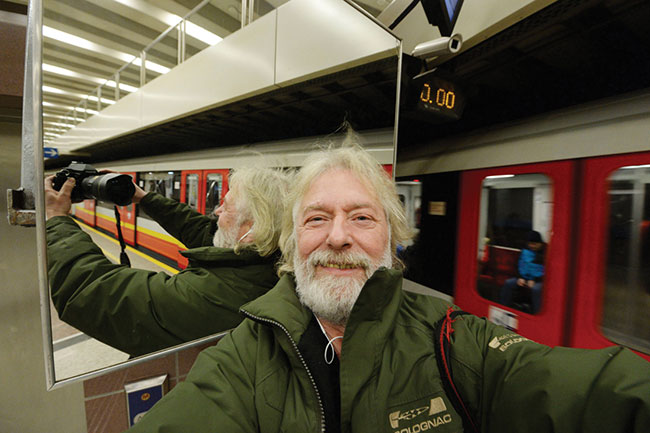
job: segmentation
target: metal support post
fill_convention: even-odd
[[[247,24],[249,24],[253,22],[254,20],[254,14],[255,4],[255,0],[249,0],[248,11],[248,17]]]
[[[98,112],[101,111],[101,100],[102,94],[101,87],[100,85],[97,89],[97,110]]]
[[[140,87],[143,87],[146,83],[146,60],[147,54],[146,56],[146,51],[142,51],[140,57],[141,61],[140,70]]]
[[[186,49],[186,42],[185,38],[186,32],[186,20],[182,20],[178,25],[177,50],[177,64],[183,63],[185,59]]]
[[[115,83],[115,90],[114,95],[116,103],[120,98],[120,74],[118,71],[115,75],[114,79]]]
[[[248,0],[242,0],[241,5],[241,28],[245,27],[247,23],[246,23],[248,15]]]

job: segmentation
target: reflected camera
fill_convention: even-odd
[[[71,177],[75,179],[76,183],[71,195],[71,201],[76,204],[86,199],[95,199],[112,203],[121,206],[125,206],[131,203],[135,191],[135,187],[131,176],[117,173],[108,173],[100,174],[95,168],[88,164],[73,162],[67,167],[57,172],[53,181],[53,189],[59,191],[67,179]]]

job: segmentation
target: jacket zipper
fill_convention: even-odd
[[[287,336],[306,371],[316,395],[320,413],[321,427],[320,432],[325,433],[325,421],[323,404],[318,389],[311,373],[301,353],[300,352],[296,343],[286,328],[280,323],[276,321],[254,315],[244,310],[240,310],[243,314],[256,321],[261,322],[265,322],[279,327]]]

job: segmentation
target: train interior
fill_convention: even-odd
[[[416,234],[411,243],[398,247],[407,289],[451,300],[462,308],[545,344],[596,348],[620,343],[650,361],[650,147],[647,141],[650,111],[650,3],[643,0],[492,0],[481,2],[465,0],[454,31],[463,34],[462,50],[421,59],[413,55],[418,44],[444,36],[442,27],[431,24],[422,2],[374,0],[327,0],[317,9],[307,0],[109,0],[0,0],[0,32],[28,38],[27,48],[17,43],[13,70],[0,71],[0,82],[13,83],[13,91],[0,87],[0,138],[4,138],[3,181],[10,188],[30,185],[19,172],[21,146],[38,136],[26,124],[42,128],[43,161],[39,176],[54,173],[76,160],[130,175],[140,187],[184,203],[209,216],[228,191],[228,173],[264,154],[267,165],[296,168],[311,148],[339,140],[343,121],[357,130],[360,140],[396,180],[398,193]],[[210,338],[134,360],[61,322],[48,303],[48,289],[35,270],[43,267],[45,253],[31,229],[2,226],[7,266],[0,267],[0,277],[10,283],[2,323],[13,332],[0,343],[13,349],[0,354],[2,368],[26,371],[6,384],[22,396],[0,395],[0,432],[119,432],[129,427],[124,386],[135,380],[166,374],[169,388],[183,379],[199,350],[215,342]],[[136,267],[174,274],[188,266],[180,243],[135,204],[118,208],[127,251]],[[94,199],[75,204],[73,215],[113,262],[119,254],[114,206]],[[27,18],[40,3],[42,7],[42,55],[28,44],[35,37]],[[531,284],[519,284],[524,250],[533,251]],[[29,82],[41,72],[41,101],[34,102]],[[20,409],[30,404],[44,415],[34,418]],[[36,106],[42,107],[42,117],[32,115]]]

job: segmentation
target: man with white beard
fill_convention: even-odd
[[[180,253],[190,260],[188,267],[174,276],[113,264],[68,215],[71,206],[70,196],[75,180],[68,180],[58,192],[53,189],[51,177],[45,180],[48,253],[48,268],[53,302],[62,320],[91,336],[129,354],[136,356],[233,328],[243,320],[237,311],[241,305],[267,292],[277,282],[276,265],[279,258],[278,246],[283,199],[286,195],[290,175],[280,170],[263,168],[241,168],[230,175],[230,188],[220,206],[213,211],[219,220],[202,215],[186,205],[156,193],[147,193],[136,185],[133,202],[189,249]]]
[[[323,152],[310,158],[292,183],[281,238],[283,276],[273,290],[240,308],[247,319],[216,346],[201,352],[188,376],[146,414],[129,432],[193,432],[264,433],[289,432],[402,433],[479,431],[486,432],[645,432],[650,424],[650,364],[628,350],[615,347],[597,351],[545,347],[472,315],[456,316],[453,307],[435,298],[401,291],[402,274],[393,252],[410,234],[395,188],[382,168],[362,148],[348,147]]]
[[[391,243],[386,215],[376,197],[372,197],[367,187],[350,170],[341,168],[328,168],[312,181],[299,206],[298,211],[294,208],[294,233],[284,243],[293,242],[298,246],[292,260],[296,283],[296,291],[301,302],[313,312],[333,344],[335,351],[339,355],[344,328],[353,306],[365,283],[379,267],[392,267]],[[288,246],[285,251],[293,251]],[[290,256],[285,254],[285,261]],[[285,265],[284,270],[291,269]]]

